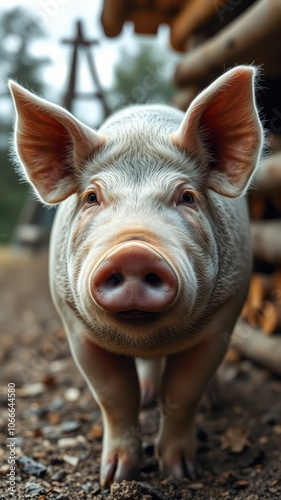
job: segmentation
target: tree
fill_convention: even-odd
[[[123,49],[118,60],[114,70],[114,79],[113,86],[108,95],[109,103],[114,110],[129,104],[160,103],[170,103],[172,96],[175,91],[172,85],[171,69],[173,60],[171,55],[170,58],[166,52],[161,51],[159,46],[156,42],[146,42],[142,41],[135,45],[134,50]]]
[[[42,31],[35,23],[31,14],[24,11],[20,8],[16,8],[2,15],[0,22],[0,36],[1,40],[0,59],[0,68],[3,79],[0,83],[0,160],[1,164],[0,173],[0,242],[7,242],[11,235],[19,214],[27,195],[28,189],[27,185],[19,182],[18,176],[15,172],[10,160],[9,147],[13,121],[13,113],[12,104],[7,85],[7,81],[9,77],[13,78],[24,84],[28,84],[31,88],[38,92],[42,91],[41,67],[49,61],[45,58],[36,58],[31,52],[32,43],[38,38],[44,35]]]

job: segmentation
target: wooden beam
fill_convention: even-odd
[[[257,363],[279,375],[281,375],[281,335],[269,336],[264,335],[260,329],[254,328],[242,320],[239,320],[234,330],[231,343],[243,356]]]

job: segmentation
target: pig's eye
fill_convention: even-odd
[[[97,197],[95,193],[93,192],[91,193],[89,193],[87,197],[87,201],[90,205],[91,204],[97,203]]]
[[[194,199],[193,195],[189,192],[184,192],[182,198],[182,203],[191,204],[193,203]]]

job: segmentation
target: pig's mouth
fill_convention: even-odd
[[[132,310],[123,311],[117,312],[113,315],[117,318],[122,320],[133,321],[150,321],[155,320],[158,315],[158,313],[139,310],[132,309]]]

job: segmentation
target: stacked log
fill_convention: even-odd
[[[239,320],[236,326],[232,339],[232,346],[227,355],[228,361],[234,361],[244,356],[281,375],[281,153],[277,152],[265,159],[262,163],[258,174],[249,195],[249,207],[251,222],[251,232],[254,263],[253,267],[254,271],[252,277],[247,298]]]
[[[254,327],[259,327],[265,334],[270,335],[279,331],[281,327],[281,270],[279,269],[271,274],[258,273],[254,273],[251,280],[250,287],[247,299],[241,314],[242,318],[250,325]]]

